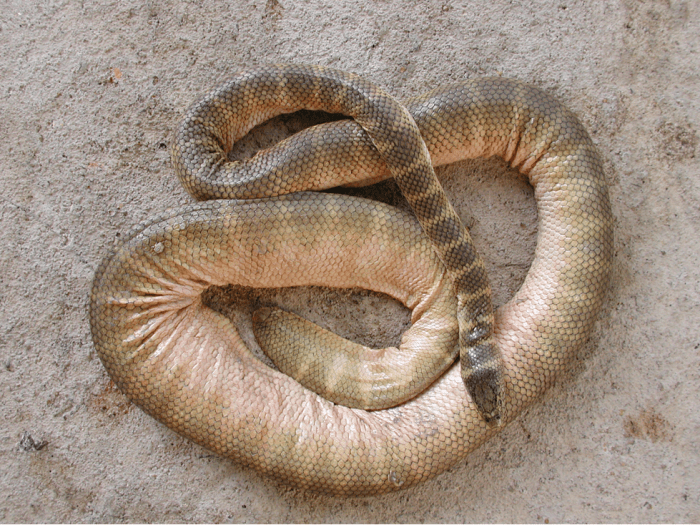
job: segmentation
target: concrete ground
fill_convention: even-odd
[[[419,522],[700,521],[700,181],[698,131],[700,124],[700,2],[669,0],[590,2],[571,0],[413,1],[397,0],[341,1],[241,0],[236,2],[7,0],[0,10],[0,275],[0,521]],[[616,256],[610,297],[578,365],[510,426],[460,464],[419,487],[386,496],[348,499],[320,496],[280,485],[188,442],[134,408],[110,382],[91,344],[86,303],[95,268],[112,245],[133,225],[171,206],[192,202],[170,170],[168,145],[174,128],[191,102],[237,68],[272,62],[300,62],[327,65],[363,74],[402,99],[442,84],[485,75],[501,75],[529,81],[561,99],[581,117],[604,157],[616,222]],[[461,163],[438,173],[457,209],[471,227],[496,285],[496,301],[501,305],[520,284],[532,256],[537,218],[530,189],[496,161]],[[393,338],[406,312],[382,299],[312,289],[280,296],[303,307],[343,333],[371,342]],[[256,141],[263,144],[295,125],[283,120],[259,131]]]

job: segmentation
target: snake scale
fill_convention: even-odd
[[[413,485],[449,468],[500,429],[493,422],[507,423],[549,386],[586,339],[604,299],[612,261],[613,222],[601,160],[585,129],[572,113],[544,92],[511,79],[489,78],[443,87],[407,102],[405,108],[379,88],[355,75],[316,66],[279,65],[244,70],[192,105],[178,131],[172,148],[173,164],[186,189],[197,198],[213,200],[171,210],[137,226],[97,269],[90,300],[90,320],[95,347],[111,378],[134,403],[172,429],[219,454],[298,487],[342,495],[376,494]],[[519,292],[493,315],[484,267],[434,175],[432,165],[497,154],[528,177],[535,191],[539,222],[535,259]],[[288,313],[264,307],[254,315],[255,337],[281,370],[288,370],[298,381],[261,363],[246,347],[231,320],[203,305],[202,291],[227,284],[255,287],[312,285],[366,288],[391,295],[412,310],[412,324],[398,348],[372,350],[346,341]],[[232,145],[262,120],[301,109],[317,109],[354,118],[309,128],[246,161],[228,162],[226,155]],[[305,191],[378,181],[391,175],[396,179],[416,216],[367,199]],[[459,349],[463,366],[451,365]],[[438,379],[425,376],[445,369]]]

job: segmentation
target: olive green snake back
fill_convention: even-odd
[[[417,483],[449,468],[498,430],[481,416],[492,413],[507,423],[543,392],[587,338],[603,301],[612,259],[612,221],[602,163],[588,135],[574,115],[545,93],[519,82],[497,78],[447,86],[406,103],[407,110],[370,83],[350,74],[311,66],[270,66],[242,72],[192,106],[179,130],[173,148],[173,163],[186,188],[198,198],[239,199],[206,202],[166,212],[138,226],[98,268],[91,296],[90,315],[94,344],[112,379],[132,401],[172,429],[222,455],[297,486],[337,494],[375,494]],[[408,359],[411,381],[399,381],[399,390],[426,387],[431,381],[411,379],[425,368],[448,370],[419,396],[393,408],[370,412],[333,404],[255,359],[230,321],[202,304],[201,293],[210,286],[227,284],[257,287],[309,285],[368,288],[391,295],[413,310],[413,325],[398,348],[385,353],[404,360],[404,350],[416,348],[420,357]],[[538,205],[539,229],[535,259],[520,291],[493,316],[488,282],[480,260],[426,160],[437,166],[461,159],[499,155],[530,178]],[[277,114],[304,108],[347,114],[356,119],[314,127],[245,162],[228,163],[226,153],[252,126]],[[336,340],[272,309],[257,314],[256,336],[274,349],[288,346],[299,349],[299,358],[283,357],[297,377],[319,365],[313,349],[320,340],[333,347]],[[283,194],[377,180],[393,175],[420,220],[388,206],[363,199],[319,193]],[[348,379],[327,374],[314,389],[332,382],[346,395]],[[371,349],[343,347],[334,359],[349,359],[342,352],[366,355],[380,362]],[[449,367],[457,347],[462,349],[468,395],[458,365]],[[434,349],[433,364],[424,365]],[[484,395],[478,408],[473,397]]]

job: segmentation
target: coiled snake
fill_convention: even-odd
[[[180,126],[172,150],[174,167],[188,191],[199,199],[219,199],[171,210],[139,225],[98,268],[91,295],[90,318],[95,348],[113,380],[134,403],[175,431],[227,457],[299,487],[346,495],[375,494],[415,484],[449,468],[499,429],[493,421],[509,422],[550,385],[585,339],[602,304],[612,260],[612,219],[601,160],[578,118],[547,94],[516,81],[490,78],[440,88],[401,106],[376,86],[356,76],[322,67],[281,65],[243,71],[193,105]],[[429,166],[496,154],[527,175],[534,188],[540,222],[535,258],[520,291],[492,316],[488,279],[468,237]],[[291,314],[264,307],[254,316],[256,337],[278,366],[300,382],[266,366],[250,353],[230,320],[202,304],[201,293],[209,287],[227,284],[257,287],[312,285],[367,288],[391,295],[412,309],[412,325],[398,349],[371,350],[345,341]],[[234,143],[261,121],[303,108],[342,113],[355,118],[310,128],[245,162],[227,162],[226,155]],[[419,219],[378,202],[324,193],[285,193],[379,180],[393,175]],[[461,350],[462,373],[451,363]],[[446,370],[437,380],[430,374]],[[313,389],[340,404],[323,399]]]

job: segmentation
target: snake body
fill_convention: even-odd
[[[476,251],[468,232],[451,205],[434,172],[426,145],[409,111],[377,86],[358,76],[328,68],[293,65],[280,65],[242,72],[192,106],[180,126],[172,151],[173,163],[182,183],[194,195],[215,198],[225,186],[217,178],[226,164],[226,152],[253,127],[275,115],[303,109],[322,110],[351,116],[365,131],[406,198],[453,280],[458,304],[457,317],[463,380],[482,415],[488,421],[500,422],[502,407],[502,372],[499,351],[492,338],[493,317],[490,286],[483,262]],[[323,160],[327,155],[322,154],[320,163],[303,162],[303,170],[315,173],[323,171]],[[242,174],[234,172],[234,180],[240,181]],[[352,140],[343,149],[352,149]],[[306,156],[300,153],[297,162]],[[324,148],[309,148],[320,152]],[[280,174],[279,180],[290,174]]]
[[[602,163],[587,133],[574,115],[544,92],[512,80],[488,79],[441,88],[407,103],[410,115],[385,94],[356,76],[310,66],[273,66],[241,73],[192,106],[173,146],[173,163],[188,190],[199,198],[252,198],[248,200],[216,200],[173,210],[139,225],[98,268],[91,296],[90,315],[94,344],[111,377],[133,402],[176,431],[222,455],[300,487],[344,495],[375,494],[412,485],[433,476],[459,461],[497,430],[481,416],[493,409],[506,423],[544,391],[586,338],[604,298],[612,259],[612,220]],[[226,284],[260,287],[307,285],[368,288],[392,295],[413,310],[413,332],[405,337],[401,347],[440,347],[449,355],[458,343],[470,370],[477,372],[468,394],[457,365],[451,368],[418,397],[394,408],[370,412],[333,404],[254,358],[228,319],[203,305],[200,293],[210,286]],[[535,259],[520,291],[496,313],[493,332],[488,283],[481,263],[425,161],[429,157],[436,164],[497,154],[526,175],[534,187],[539,216],[539,231]],[[225,151],[260,120],[301,108],[347,113],[356,119],[315,127],[244,164],[226,162]],[[314,189],[379,179],[390,175],[396,177],[421,223],[402,211],[363,199],[316,193],[264,198],[302,189]],[[264,311],[259,332],[274,348],[286,345],[275,327],[286,327],[300,349],[327,336],[300,337],[308,328]],[[484,399],[477,407],[475,390],[486,383]],[[416,123],[427,148],[413,135]],[[440,367],[450,360],[439,350]],[[352,146],[337,146],[349,137]],[[319,148],[330,142],[332,152]],[[366,167],[352,168],[358,159]]]

